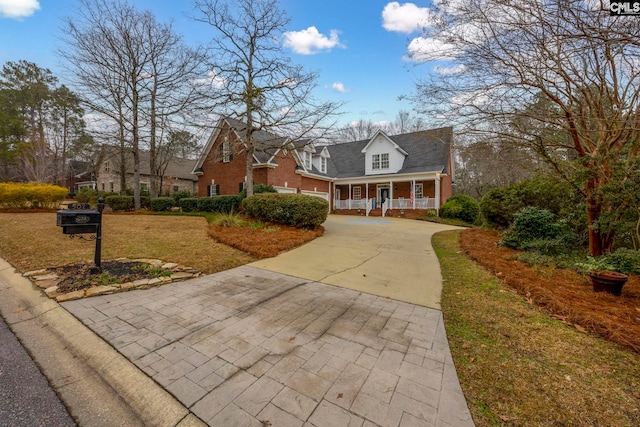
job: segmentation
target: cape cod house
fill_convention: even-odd
[[[428,209],[438,209],[452,195],[453,167],[452,159],[453,131],[451,127],[447,127],[398,135],[388,135],[380,130],[368,140],[316,147],[311,141],[290,141],[264,131],[254,132],[257,148],[253,160],[253,176],[255,184],[272,185],[278,192],[307,194],[327,199],[333,212],[369,215],[413,216]],[[246,179],[245,165],[246,155],[243,150],[247,126],[235,119],[222,117],[215,128],[193,170],[198,177],[199,195],[237,194],[244,188]]]
[[[172,157],[161,165],[158,177],[159,190],[161,195],[170,195],[179,191],[184,191],[194,194],[198,192],[198,180],[192,173],[193,167],[196,161],[191,159]],[[93,182],[92,188],[102,191],[121,193],[122,189],[120,183],[120,149],[115,146],[104,145],[96,157],[96,178]],[[150,151],[140,150],[140,190],[143,194],[148,192],[151,184],[150,162]],[[126,186],[125,190],[133,188],[134,175],[133,156],[128,150],[125,158]]]

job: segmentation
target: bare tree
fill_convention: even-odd
[[[213,89],[210,99],[212,112],[229,116],[239,120],[246,125],[244,145],[242,149],[246,155],[247,195],[253,195],[253,155],[257,147],[254,132],[264,131],[294,139],[321,137],[330,126],[324,122],[335,113],[341,105],[328,102],[317,102],[311,94],[316,86],[317,75],[291,63],[281,43],[282,34],[289,22],[288,16],[280,9],[277,0],[239,0],[234,2],[221,0],[196,0],[195,5],[198,15],[193,19],[210,25],[216,33],[212,41],[211,75],[208,88]],[[272,145],[281,145],[284,141],[277,137]]]
[[[176,141],[169,136],[174,130],[176,123],[184,125],[184,118],[189,116],[199,105],[203,98],[195,83],[204,73],[204,66],[206,57],[200,48],[194,49],[189,48],[182,43],[181,38],[173,32],[171,25],[165,24],[148,25],[146,38],[149,44],[149,98],[148,111],[150,164],[151,178],[150,193],[151,197],[157,197],[159,190],[159,171],[164,170],[169,160],[167,154],[175,151],[170,147],[162,147]]]
[[[74,80],[75,86],[80,88],[83,101],[104,120],[100,136],[109,141],[117,140],[119,145],[120,189],[126,190],[127,158],[133,157],[133,190],[136,210],[140,208],[140,150],[148,142],[151,153],[150,168],[152,175],[152,195],[157,195],[158,185],[154,174],[158,169],[155,164],[158,160],[158,147],[163,142],[162,131],[164,125],[174,120],[180,121],[195,98],[196,91],[193,82],[200,73],[204,58],[200,51],[189,49],[174,32],[171,25],[157,22],[152,13],[140,11],[122,0],[80,0],[81,6],[77,15],[66,19],[65,31],[68,47],[60,52],[67,62],[67,67]]]
[[[427,129],[426,122],[422,120],[419,116],[412,115],[410,111],[400,110],[393,122],[374,122],[370,120],[365,120],[361,119],[341,128],[337,130],[336,135],[337,143],[344,142],[350,142],[364,140],[370,138],[379,130],[391,135],[415,132]]]
[[[616,209],[603,196],[602,190],[609,183],[614,165],[627,162],[637,156],[640,148],[639,104],[640,92],[640,63],[636,60],[640,52],[640,20],[610,15],[608,10],[600,10],[600,2],[573,0],[546,0],[516,3],[504,0],[470,0],[463,2],[438,2],[434,10],[438,24],[429,28],[423,37],[413,41],[411,54],[416,61],[449,60],[448,66],[439,68],[439,72],[419,83],[414,100],[419,110],[469,133],[481,133],[485,139],[505,140],[533,148],[549,162],[553,169],[571,183],[586,197],[589,228],[589,249],[594,256],[610,250],[614,234],[599,227],[601,213]]]

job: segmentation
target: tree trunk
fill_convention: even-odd
[[[134,172],[133,182],[134,204],[134,210],[141,210],[140,177],[140,163],[139,140],[139,101],[137,89],[135,87],[132,92],[132,118],[133,148]],[[135,76],[132,76],[132,82],[135,82]]]
[[[157,127],[156,120],[156,107],[155,103],[156,99],[155,87],[157,86],[157,81],[154,85],[154,89],[151,95],[150,104],[150,151],[149,156],[150,178],[150,185],[149,190],[151,198],[158,197],[158,193],[159,193],[157,180],[158,176],[156,164],[157,151],[156,136]],[[157,80],[157,75],[153,78]]]

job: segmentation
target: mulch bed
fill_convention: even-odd
[[[93,264],[81,263],[50,269],[51,272],[56,274],[62,279],[57,286],[60,293],[65,293],[88,288],[100,284],[96,281],[99,275],[92,273]],[[148,264],[137,262],[105,261],[107,262],[101,262],[102,272],[119,279],[118,283],[132,282],[136,280],[153,278],[153,276],[142,269]]]
[[[217,241],[240,250],[260,259],[272,257],[299,246],[320,236],[324,233],[324,227],[320,226],[315,230],[306,230],[282,225],[267,224],[258,228],[246,227],[227,227],[215,225],[210,225],[209,231],[209,235]]]
[[[460,243],[463,250],[469,257],[486,268],[523,296],[530,302],[537,305],[554,317],[574,326],[580,331],[589,331],[640,353],[640,277],[631,275],[622,290],[621,297],[601,292],[594,292],[589,278],[570,270],[539,267],[533,268],[518,260],[518,251],[497,245],[501,237],[495,230],[469,229],[460,233]]]

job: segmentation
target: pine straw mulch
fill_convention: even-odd
[[[467,256],[482,265],[527,299],[531,303],[538,305],[552,316],[574,326],[579,330],[592,332],[640,353],[640,276],[631,275],[623,288],[621,296],[615,296],[601,292],[594,292],[589,278],[570,270],[545,267],[532,267],[518,260],[518,251],[497,245],[501,237],[495,230],[467,229],[460,234],[460,244]]]
[[[284,252],[302,245],[320,236],[324,233],[324,227],[320,226],[315,230],[307,230],[281,225],[265,224],[259,227],[252,227],[248,226],[238,227],[227,227],[211,224],[209,230],[209,235],[218,242],[232,247],[247,253],[259,259],[272,257]]]

